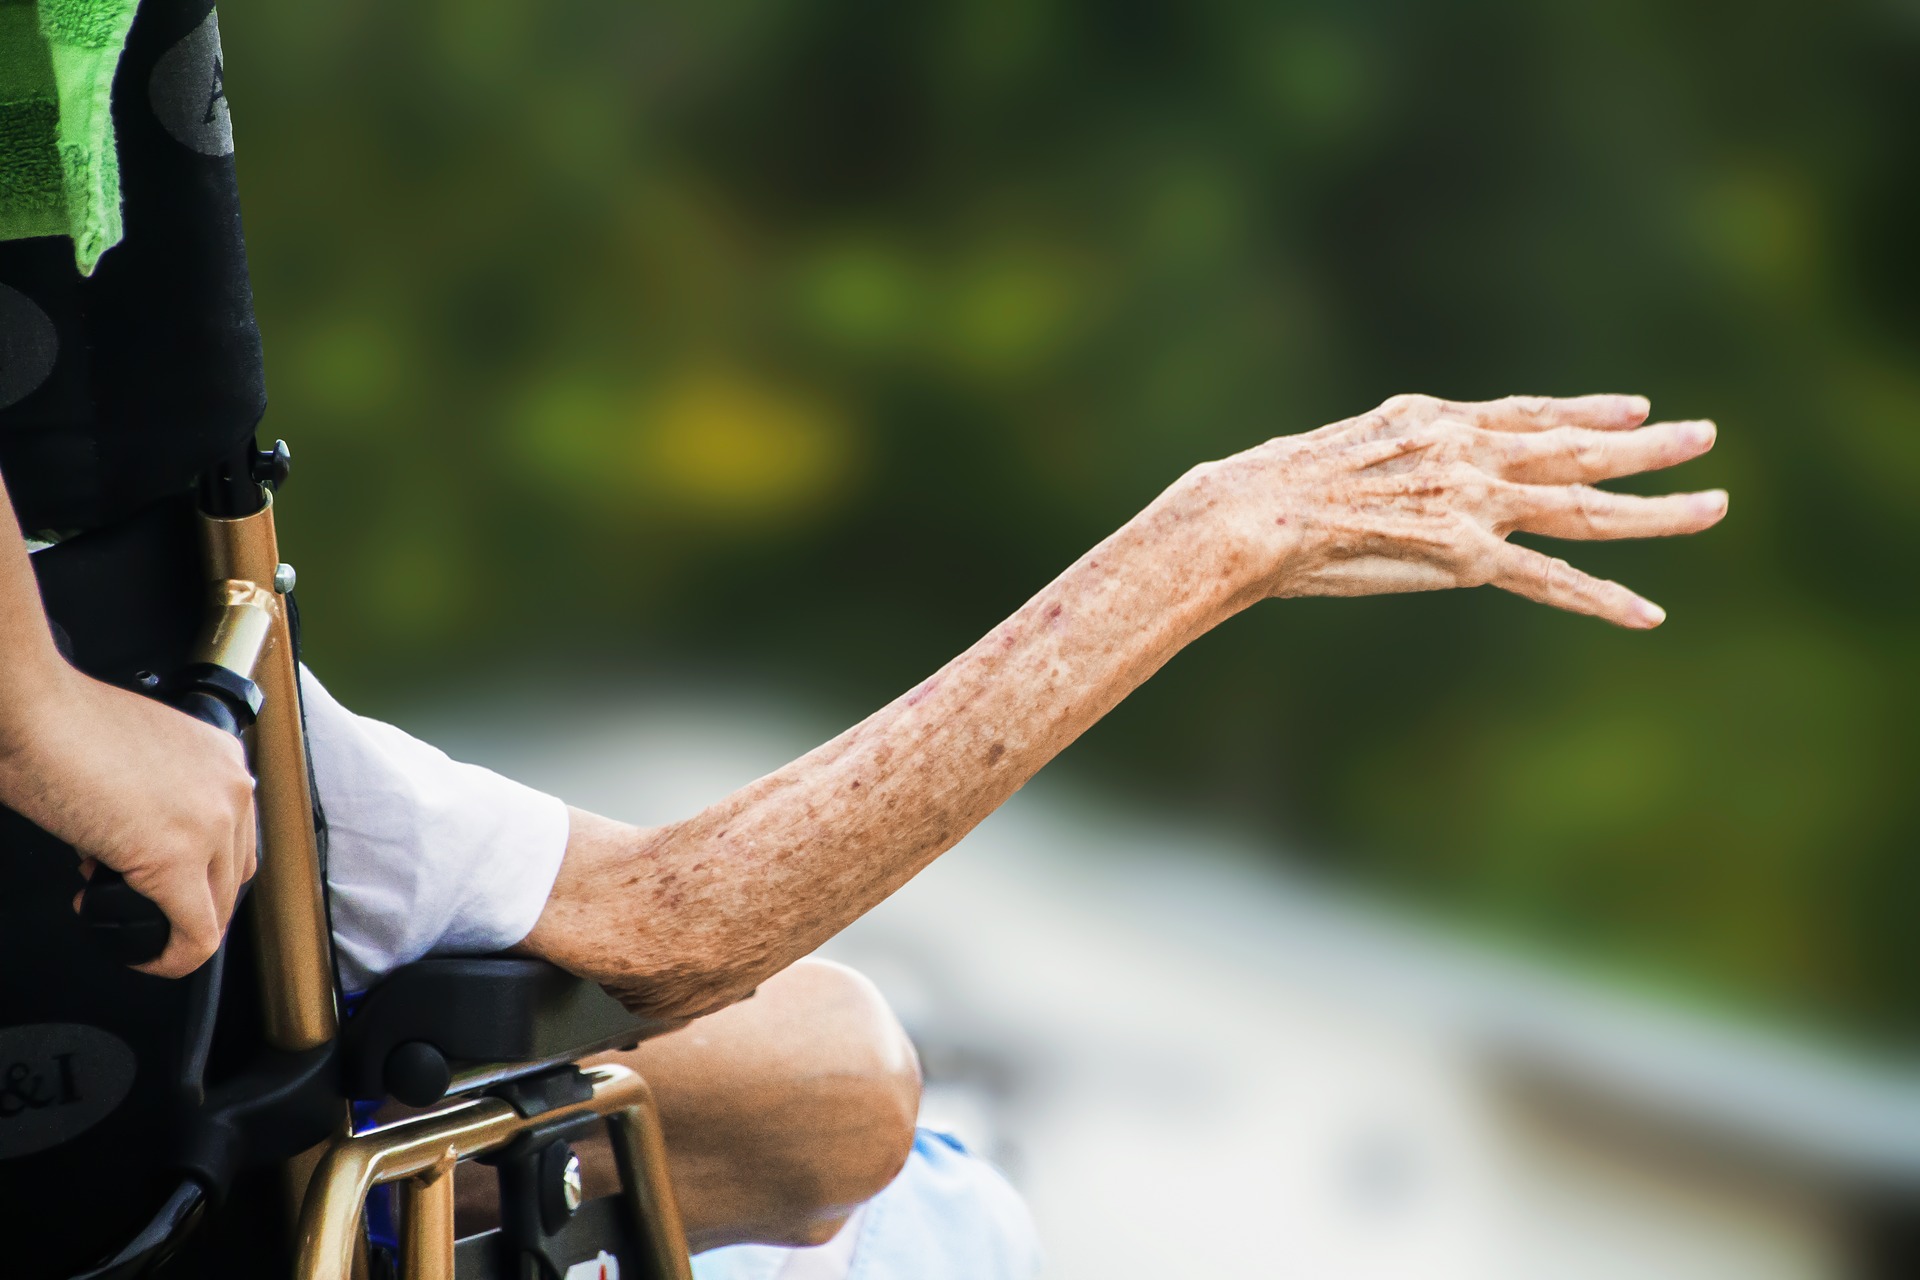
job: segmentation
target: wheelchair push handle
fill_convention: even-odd
[[[157,959],[167,948],[172,928],[163,910],[127,883],[119,871],[97,865],[83,893],[79,916],[95,943],[114,960],[129,966],[144,964]],[[196,687],[171,700],[170,704],[183,713],[237,737],[254,718],[244,700],[226,692]]]

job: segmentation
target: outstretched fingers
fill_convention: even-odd
[[[1482,430],[1474,436],[1474,451],[1484,468],[1507,479],[1532,484],[1588,483],[1667,468],[1699,457],[1712,449],[1718,433],[1713,423],[1706,421],[1659,423],[1631,430],[1607,431],[1576,427],[1558,427],[1527,435]]]
[[[1644,396],[1607,394],[1571,397],[1511,396],[1496,401],[1448,403],[1444,410],[1446,416],[1460,418],[1478,427],[1496,431],[1530,433],[1570,427],[1601,431],[1624,431],[1643,424],[1651,408]]]
[[[1502,542],[1494,553],[1493,570],[1488,583],[1531,600],[1574,612],[1598,617],[1632,629],[1652,629],[1665,620],[1665,610],[1617,583],[1593,577],[1562,561],[1529,548]]]
[[[1503,531],[1519,531],[1565,539],[1598,540],[1671,536],[1698,533],[1719,522],[1726,514],[1729,496],[1721,490],[1647,497],[1615,493],[1582,485],[1515,486],[1512,516],[1502,522]]]

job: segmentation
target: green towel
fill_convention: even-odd
[[[72,237],[77,266],[89,275],[102,254],[122,238],[121,199],[110,100],[112,83],[138,0],[0,0],[0,239],[60,234]]]

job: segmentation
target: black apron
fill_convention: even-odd
[[[206,605],[192,489],[201,471],[245,446],[265,408],[261,355],[246,267],[218,36],[209,0],[142,0],[113,86],[113,105],[124,200],[125,241],[105,253],[92,277],[81,277],[64,236],[0,243],[0,464],[23,529],[62,536],[32,558],[49,617],[67,657],[91,676],[130,687],[144,671],[166,678],[186,663]],[[173,1183],[165,1165],[181,1104],[177,1084],[186,984],[141,976],[109,960],[92,945],[68,904],[81,885],[74,852],[17,815],[0,808],[0,1256],[0,1274],[22,1278],[70,1276],[125,1243],[149,1218]],[[256,989],[245,939],[234,940],[215,1061],[244,1054]],[[284,1229],[283,1195],[272,1176],[245,1180],[221,1216],[251,1222],[270,1236]],[[286,1249],[254,1239],[250,1265],[181,1259],[188,1275],[274,1275]]]
[[[106,527],[159,499],[185,491],[205,467],[229,454],[252,433],[266,406],[261,354],[241,231],[230,120],[223,90],[217,26],[208,0],[142,0],[111,95],[123,188],[124,241],[104,254],[91,278],[79,275],[67,237],[44,237],[0,243],[0,465],[23,529],[65,531]]]

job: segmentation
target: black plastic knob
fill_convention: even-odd
[[[251,470],[253,480],[277,491],[290,474],[291,460],[289,448],[284,440],[276,440],[271,450],[259,451],[255,455]]]
[[[571,1146],[565,1140],[556,1140],[541,1151],[538,1158],[537,1181],[542,1226],[549,1236],[557,1235],[582,1202],[582,1171],[580,1161]]]
[[[434,1046],[422,1041],[407,1041],[396,1046],[388,1053],[383,1070],[383,1084],[391,1096],[410,1106],[421,1107],[430,1106],[443,1098],[451,1082],[451,1071],[445,1056]]]

